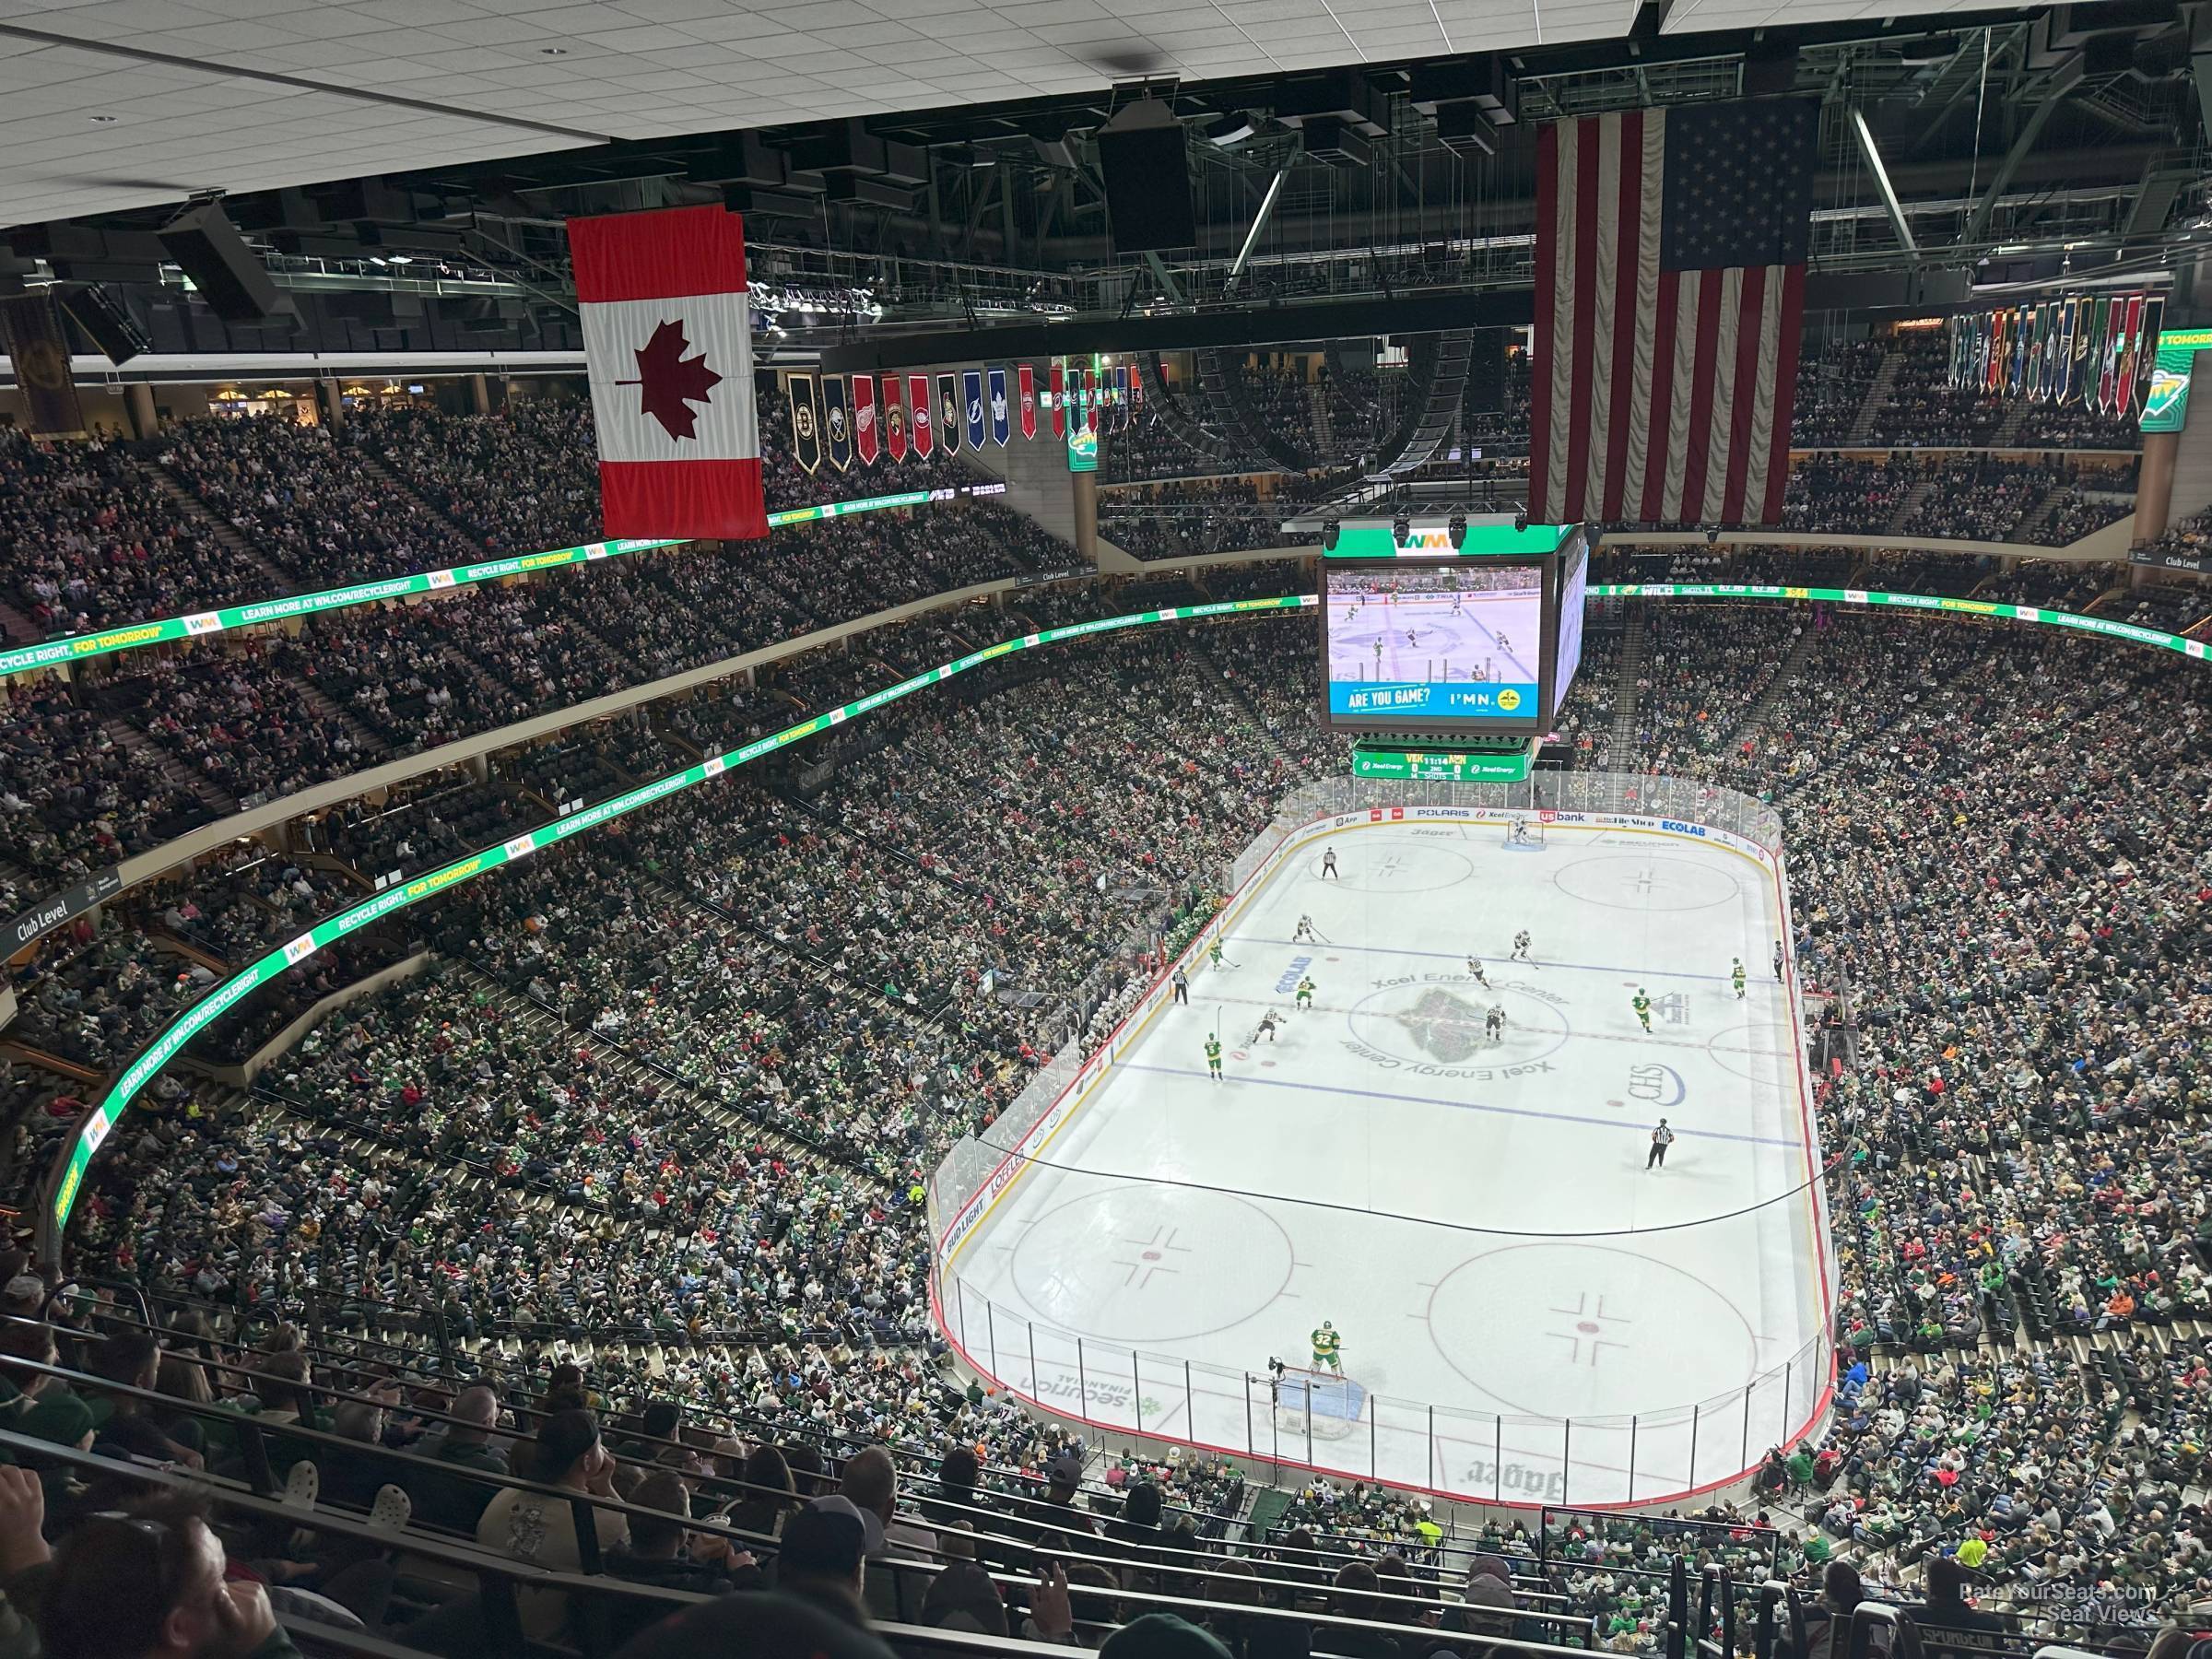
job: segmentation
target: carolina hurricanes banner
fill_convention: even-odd
[[[809,476],[818,469],[821,459],[821,440],[814,375],[809,372],[794,372],[787,380],[794,459]]]
[[[1047,404],[1051,413],[1051,429],[1055,439],[1064,437],[1065,429],[1065,363],[1056,358],[1050,365],[1047,396]]]
[[[853,416],[853,436],[855,452],[863,466],[875,465],[879,452],[879,433],[877,421],[876,398],[876,381],[872,375],[859,374],[852,377],[851,389]]]
[[[1017,367],[1017,380],[1019,406],[1019,424],[1024,440],[1034,440],[1036,433],[1036,394],[1033,367],[1025,363]]]
[[[938,441],[948,455],[957,453],[960,446],[960,436],[963,421],[957,393],[955,373],[947,371],[937,375],[937,393]]]
[[[754,396],[743,231],[739,218],[716,205],[572,219],[568,228],[598,442],[605,535],[609,538],[759,539],[768,535]]]
[[[880,377],[885,444],[891,462],[902,462],[907,455],[909,437],[909,418],[905,404],[903,378],[897,374],[887,374]]]
[[[990,431],[994,443],[1002,447],[1007,443],[1010,434],[1010,428],[1007,394],[1006,370],[1003,367],[993,367],[988,371],[990,407]]]
[[[985,442],[986,422],[982,371],[971,369],[961,371],[961,388],[968,447],[980,452]]]
[[[908,393],[912,438],[914,450],[919,456],[925,459],[932,455],[935,423],[932,417],[932,395],[929,376],[918,373],[908,378]]]
[[[825,375],[821,383],[823,405],[823,429],[825,449],[831,465],[840,471],[849,470],[852,458],[852,437],[845,403],[847,382],[842,375]]]

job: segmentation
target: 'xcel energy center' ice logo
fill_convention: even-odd
[[[1445,989],[1426,989],[1411,1009],[1394,1018],[1421,1050],[1444,1065],[1455,1065],[1468,1059],[1480,1048],[1484,1017],[1478,1008]]]

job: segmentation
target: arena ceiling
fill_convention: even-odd
[[[1893,18],[1889,0],[0,0],[0,227],[155,206],[209,190],[241,193],[705,133],[1086,93],[1136,76],[1200,80],[1487,52]],[[1918,0],[1914,16],[2017,11],[1982,0]]]

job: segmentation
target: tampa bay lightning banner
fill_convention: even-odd
[[[991,437],[994,442],[1002,447],[1007,443],[1010,434],[1006,370],[1003,367],[992,367],[988,371],[990,399],[989,418]]]
[[[986,424],[982,391],[982,381],[980,370],[971,369],[961,371],[961,379],[968,447],[971,450],[981,450],[984,442]]]

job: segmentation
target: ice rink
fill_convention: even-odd
[[[1386,604],[1371,600],[1353,608],[1334,598],[1330,643],[1341,659],[1331,666],[1331,678],[1400,682],[1486,680],[1536,682],[1541,609],[1534,597],[1471,592],[1465,595],[1406,597]]]
[[[964,1349],[1015,1389],[1110,1426],[1478,1497],[1603,1502],[1679,1492],[1732,1477],[1809,1417],[1827,1381],[1810,1106],[1788,989],[1771,966],[1782,907],[1767,867],[1725,847],[1659,832],[1550,825],[1541,849],[1513,847],[1496,823],[1368,824],[1298,848],[1230,911],[1220,969],[1194,964],[1188,1005],[1165,1005],[961,1247],[946,1278],[945,1318]],[[1342,1334],[1344,1371],[1365,1392],[1355,1418],[1276,1407],[1265,1382],[1268,1358],[1310,1365],[1309,1333],[1325,1318]],[[1662,1169],[1646,1171],[1653,1125],[1664,1115],[1678,1135]],[[1203,1049],[1219,1031],[1225,1080],[1210,1080]],[[1630,1005],[1641,986],[1652,1003],[1648,1035]],[[1311,1010],[1293,1008],[1301,977],[1316,984]],[[1253,1039],[1270,1010],[1281,1027],[1274,1042]],[[1493,1006],[1507,1016],[1500,1040],[1486,1033]],[[1525,928],[1531,961],[1508,959]],[[1305,915],[1322,942],[1296,939]],[[1333,844],[1341,877],[1323,874]]]

